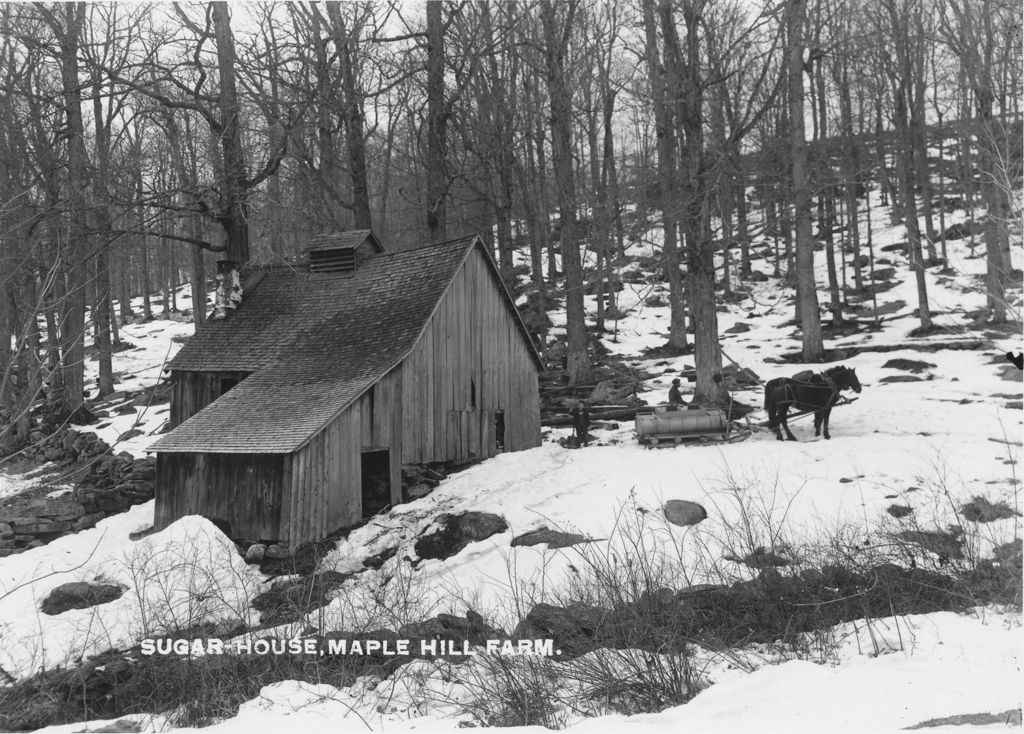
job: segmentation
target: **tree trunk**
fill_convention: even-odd
[[[86,219],[91,205],[88,172],[88,160],[84,142],[84,126],[82,114],[82,85],[79,78],[78,63],[79,44],[86,13],[85,2],[63,5],[63,28],[56,22],[53,29],[59,41],[64,111],[67,127],[67,153],[70,208],[68,245],[62,257],[65,267],[66,287],[62,308],[63,312],[60,326],[62,357],[61,370],[62,392],[62,412],[73,415],[84,403],[85,280],[88,235]]]
[[[683,351],[688,349],[686,310],[683,288],[683,279],[680,269],[680,250],[678,242],[679,199],[675,128],[673,124],[667,77],[667,59],[663,67],[657,44],[657,25],[654,0],[644,0],[643,5],[645,33],[645,51],[650,80],[652,103],[654,112],[658,159],[659,206],[662,212],[664,265],[669,286],[670,322],[668,346],[674,350]]]
[[[682,173],[683,229],[686,241],[687,271],[694,336],[694,353],[696,380],[693,401],[703,406],[723,406],[728,402],[729,396],[722,382],[722,360],[719,340],[715,291],[714,247],[710,225],[710,187],[703,136],[703,82],[701,75],[700,19],[705,5],[704,0],[686,0],[681,7],[686,28],[685,60],[680,46],[672,13],[672,0],[661,0],[660,10],[665,41],[666,66],[672,70],[671,76],[676,83],[677,115],[680,126]]]
[[[330,19],[338,56],[342,84],[341,97],[342,116],[345,124],[347,146],[349,157],[349,168],[352,187],[354,225],[356,229],[372,229],[372,225],[366,157],[366,145],[363,126],[364,118],[362,99],[357,80],[356,63],[358,37],[355,31],[349,33],[345,26],[338,1],[326,2],[327,13]]]
[[[586,383],[590,378],[591,367],[588,352],[583,293],[583,282],[576,221],[576,197],[572,157],[571,108],[571,95],[566,81],[564,63],[574,16],[578,5],[577,0],[571,0],[559,7],[566,7],[566,16],[560,23],[551,0],[541,0],[541,18],[544,29],[547,79],[550,102],[554,168],[557,186],[560,219],[562,264],[565,276],[568,352],[566,365],[569,384]]]
[[[223,158],[223,175],[220,181],[221,210],[219,220],[225,232],[225,258],[219,262],[216,306],[213,318],[223,318],[241,302],[240,269],[250,259],[248,222],[249,216],[246,200],[247,170],[242,143],[241,108],[237,93],[234,62],[236,58],[227,2],[217,1],[211,3],[217,52],[219,79],[219,102],[221,118],[219,135]]]
[[[796,265],[798,289],[798,307],[802,332],[802,358],[804,362],[819,361],[824,354],[819,309],[814,272],[814,243],[811,230],[811,200],[807,168],[808,162],[807,147],[804,128],[804,95],[803,78],[804,28],[806,9],[805,0],[790,0],[788,11],[788,38],[789,48],[788,71],[790,102],[789,119],[791,138],[792,174],[792,189],[796,215]]]
[[[446,171],[447,125],[448,116],[444,96],[444,76],[445,56],[442,19],[442,3],[438,0],[427,0],[426,5],[427,33],[428,49],[427,53],[428,149],[426,158],[427,178],[426,221],[430,239],[434,241],[444,240],[446,236],[446,197],[447,175]]]

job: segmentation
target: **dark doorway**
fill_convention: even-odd
[[[366,451],[361,454],[362,496],[362,514],[364,518],[370,517],[390,505],[390,450]]]
[[[503,411],[495,411],[495,447],[498,452],[504,451],[505,445],[505,417]]]
[[[240,380],[237,378],[221,378],[219,388],[220,386],[220,395],[223,395],[238,384]]]

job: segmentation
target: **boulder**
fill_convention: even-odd
[[[0,539],[4,539],[12,537],[14,533],[13,529],[10,524],[4,522],[0,522]]]
[[[728,560],[746,565],[751,568],[760,569],[765,569],[790,565],[791,560],[763,547],[757,547],[754,551],[741,558],[734,555],[726,555],[724,560]]]
[[[572,653],[582,653],[600,646],[599,636],[608,628],[610,611],[601,608],[582,604],[572,604],[566,608],[542,603],[533,607],[527,615],[516,627],[512,634],[513,639],[540,638],[549,638],[557,641],[557,646],[564,651]]]
[[[428,484],[420,482],[407,488],[406,493],[409,501],[421,498],[430,494],[433,488]]]
[[[923,381],[922,378],[914,375],[890,375],[880,378],[879,383],[885,384],[915,382]]]
[[[289,553],[286,548],[278,544],[272,544],[265,547],[264,555],[266,558],[273,559],[283,559],[289,557]]]
[[[532,546],[546,544],[549,549],[556,549],[570,547],[574,545],[592,542],[589,538],[579,534],[553,530],[546,527],[527,532],[514,538],[511,543],[512,547],[523,546]]]
[[[375,570],[381,568],[386,561],[395,555],[397,551],[397,547],[390,547],[376,554],[370,556],[363,560],[363,567]]]
[[[468,610],[465,617],[448,614],[439,614],[433,618],[399,627],[397,636],[411,640],[432,639],[454,640],[460,642],[467,641],[472,645],[479,645],[490,639],[499,639],[505,637],[504,633],[486,624],[482,616],[472,610]],[[419,647],[413,644],[414,649]]]
[[[92,584],[84,582],[72,582],[57,587],[44,599],[40,607],[43,612],[49,615],[56,615],[69,610],[87,608],[106,603],[117,599],[124,593],[124,589],[116,585],[108,584]]]
[[[916,530],[908,530],[895,534],[896,538],[935,554],[941,562],[947,562],[951,559],[960,559],[964,557],[963,553],[962,540],[958,533],[942,531]]]
[[[918,374],[932,368],[936,368],[936,365],[928,362],[918,360],[899,358],[887,360],[882,366],[886,368],[896,369],[910,372],[913,374]]]
[[[694,502],[683,500],[670,500],[663,506],[663,511],[666,519],[672,524],[683,527],[695,525],[707,518],[707,512],[703,506]]]
[[[738,322],[732,326],[724,330],[724,333],[729,334],[737,334],[746,333],[750,331],[751,327],[747,324],[743,322]]]
[[[1001,501],[994,504],[986,498],[976,495],[972,500],[961,507],[960,514],[967,520],[979,523],[984,523],[1016,517],[1020,515],[1005,503]]]
[[[910,515],[913,511],[911,507],[903,505],[892,504],[886,509],[887,513],[898,519]]]
[[[72,526],[70,522],[64,521],[55,521],[39,520],[34,522],[24,523],[20,523],[15,526],[18,533],[30,535],[34,535],[65,532],[71,530]],[[16,518],[19,520],[24,520],[24,518]]]
[[[499,533],[505,532],[508,528],[506,521],[499,516],[489,513],[470,511],[457,516],[445,513],[437,517],[438,528],[433,532],[422,535],[415,543],[415,552],[420,559],[445,559],[456,554],[472,542],[477,542]]]
[[[57,521],[75,520],[84,515],[86,511],[82,504],[73,500],[49,500],[41,503],[35,510],[35,514],[42,518],[46,518]]]
[[[331,592],[341,586],[351,576],[334,571],[329,571],[290,581],[277,581],[272,584],[270,589],[253,598],[252,606],[260,612],[260,619],[262,624],[284,624],[300,619],[311,611],[325,606],[330,602]]]
[[[244,558],[247,564],[257,564],[262,562],[267,550],[267,545],[259,543],[255,543],[246,550]]]

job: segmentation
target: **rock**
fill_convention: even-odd
[[[932,368],[936,368],[936,365],[928,362],[918,360],[899,358],[889,360],[883,364],[883,368],[897,369],[910,372],[914,374],[918,374]]]
[[[937,555],[940,562],[947,562],[951,559],[963,559],[962,540],[953,532],[908,530],[895,534],[896,538],[917,546],[924,550],[929,551]]]
[[[246,563],[251,564],[257,564],[262,562],[267,550],[267,545],[259,543],[255,543],[246,550],[244,558]]]
[[[1004,502],[998,502],[994,504],[982,496],[976,496],[961,507],[960,514],[967,520],[979,523],[986,523],[1015,517],[1020,515]]]
[[[790,565],[790,560],[772,551],[767,550],[763,547],[759,547],[741,559],[733,555],[725,555],[724,559],[743,564],[752,568],[765,569]]]
[[[879,382],[887,384],[890,383],[902,383],[923,381],[922,378],[912,375],[891,375],[880,378]]]
[[[1018,569],[1018,573],[1024,563],[1024,545],[1020,539],[996,546],[993,550],[993,560],[1002,565],[1012,567]]]
[[[72,529],[72,524],[66,521],[52,521],[40,520],[31,523],[19,524],[16,526],[17,532],[30,535],[35,535],[64,532]],[[25,518],[19,518],[20,521]]]
[[[397,547],[392,547],[371,556],[363,560],[363,566],[367,568],[375,570],[381,568],[386,561],[395,555],[397,551]]]
[[[703,506],[694,502],[683,500],[670,500],[663,506],[663,511],[666,519],[671,523],[678,526],[690,526],[698,524],[707,518],[707,512]]]
[[[999,372],[1000,379],[1007,381],[1020,382],[1024,379],[1024,374],[1021,370],[1017,369],[1015,365],[1006,365]]]
[[[0,539],[4,539],[12,537],[15,534],[10,524],[4,522],[0,522]]]
[[[399,627],[397,632],[399,637],[413,640],[422,639],[430,640],[434,639],[453,640],[458,642],[467,641],[472,645],[479,645],[490,639],[499,639],[505,637],[504,633],[486,624],[482,616],[472,610],[468,610],[465,618],[450,614],[439,614],[433,618]],[[413,649],[419,645],[412,645]]]
[[[755,270],[751,270],[749,277],[750,282],[766,282],[769,280],[769,276],[761,271]]]
[[[119,435],[117,441],[119,442],[128,440],[143,435],[144,433],[141,429],[133,428]]]
[[[87,608],[112,601],[122,596],[125,590],[116,585],[108,584],[91,584],[84,582],[72,582],[57,587],[44,599],[40,607],[43,612],[49,615],[56,615],[68,610]]]
[[[605,629],[609,619],[609,611],[602,608],[575,603],[565,608],[543,603],[533,607],[527,615],[516,627],[512,634],[513,639],[538,638],[549,638],[557,641],[557,646],[565,652],[580,653],[601,646],[598,637]]]
[[[425,483],[418,483],[409,487],[406,491],[407,496],[410,501],[413,500],[418,499],[427,495],[432,491],[432,487]]]
[[[49,500],[41,503],[35,510],[36,515],[43,518],[47,518],[58,521],[67,520],[75,520],[85,514],[85,507],[80,503],[73,500]]]
[[[898,519],[910,515],[913,511],[911,507],[903,505],[892,504],[886,509],[887,513]]]
[[[508,528],[506,521],[499,516],[489,513],[471,511],[455,516],[446,513],[437,517],[438,529],[431,533],[424,534],[415,542],[415,552],[420,559],[443,559],[453,556],[471,543],[483,540],[495,534],[505,532]]]
[[[286,548],[278,544],[271,544],[265,548],[264,555],[265,558],[274,559],[283,559],[289,557],[290,554]]]
[[[527,532],[514,538],[511,543],[512,547],[523,546],[533,546],[547,543],[549,549],[556,549],[570,547],[574,545],[592,542],[589,538],[579,534],[553,530],[546,527]]]
[[[947,228],[941,237],[948,241],[967,238],[973,235],[979,235],[983,233],[984,225],[969,218],[966,222],[954,224]]]
[[[96,734],[100,733],[113,734],[134,734],[143,730],[142,724],[128,719],[119,719],[111,723],[101,727],[88,730]]]
[[[730,328],[724,330],[724,333],[731,334],[737,334],[750,332],[751,328],[748,324],[742,322],[738,322]]]
[[[54,462],[60,462],[69,456],[61,449],[54,448],[44,450],[44,457],[47,461]]]
[[[326,606],[330,600],[330,593],[342,585],[351,576],[334,571],[329,571],[290,581],[276,581],[270,589],[253,598],[252,606],[260,612],[261,622],[265,624],[281,624],[295,621],[311,611]]]
[[[643,612],[658,611],[672,608],[679,603],[679,595],[675,590],[665,587],[661,587],[651,590],[644,590],[640,595],[637,602],[637,612]]]
[[[895,268],[882,268],[875,271],[871,278],[871,279],[876,281],[881,280],[890,280],[895,277],[896,272]]]

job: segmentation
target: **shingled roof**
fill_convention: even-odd
[[[173,359],[168,368],[183,371],[242,371],[254,374],[150,446],[154,452],[254,453],[289,453],[298,449],[410,353],[436,307],[474,246],[484,253],[499,284],[496,267],[477,237],[468,237],[406,251],[378,255],[364,262],[351,276],[316,275],[283,268],[268,272],[227,319],[207,323]],[[517,323],[539,364],[530,336],[516,313]]]

